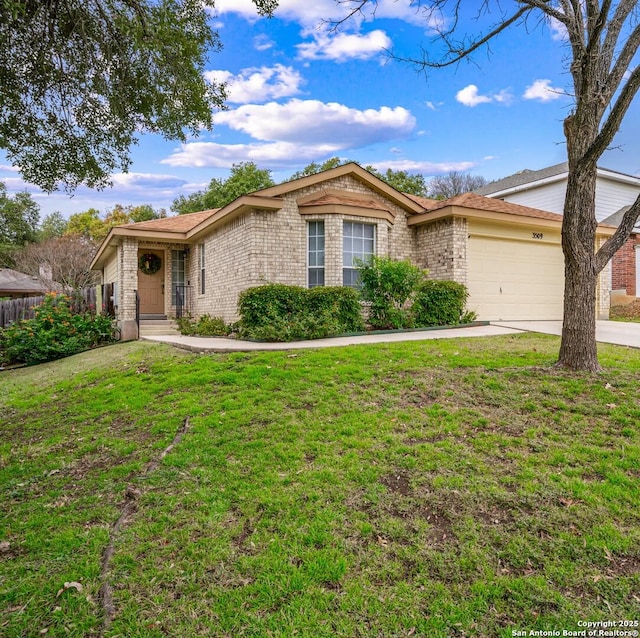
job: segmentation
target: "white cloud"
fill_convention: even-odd
[[[280,0],[278,7],[275,12],[276,17],[303,25],[315,27],[319,24],[345,18],[353,7],[347,3],[337,3],[333,0],[313,0],[313,2],[302,2],[298,0]],[[421,26],[425,25],[430,28],[440,26],[443,21],[442,16],[437,12],[424,7],[419,7],[411,0],[379,0],[364,6],[362,14],[355,14],[354,20],[359,21],[380,18],[396,19]],[[234,13],[248,20],[255,20],[257,16],[256,6],[249,0],[217,0],[213,13],[218,16],[228,13]]]
[[[185,143],[169,157],[160,162],[173,166],[199,168],[230,168],[232,164],[247,161],[253,161],[262,167],[269,168],[297,167],[301,164],[311,162],[323,157],[333,155],[341,149],[341,145],[333,144],[304,144],[285,142],[275,142],[263,144],[221,144],[210,142]]]
[[[410,112],[402,107],[359,110],[335,103],[324,103],[313,100],[306,101],[294,99],[285,104],[245,105],[235,110],[215,114],[216,126],[224,125],[247,134],[255,141],[244,144],[221,144],[210,142],[192,142],[184,144],[161,162],[165,164],[184,167],[228,167],[235,162],[251,160],[268,168],[287,167],[297,167],[302,163],[312,161],[350,149],[360,148],[409,136],[415,127],[415,119]]]
[[[147,173],[116,173],[111,176],[111,181],[114,189],[124,192],[136,192],[143,193],[151,190],[156,191],[172,191],[178,188],[182,188],[187,182],[185,180],[172,175]]]
[[[492,96],[494,101],[506,105],[510,105],[513,101],[513,96],[508,89],[504,89]]]
[[[260,34],[254,38],[253,43],[256,50],[260,51],[264,51],[273,48],[275,45],[274,41],[268,38],[267,34]]]
[[[389,169],[396,171],[405,171],[409,173],[419,173],[428,175],[445,174],[452,171],[466,171],[477,165],[473,162],[469,161],[451,162],[436,162],[405,160],[379,161],[371,164],[377,171],[385,171]]]
[[[365,34],[355,34],[339,33],[335,35],[331,35],[325,32],[313,32],[314,41],[297,45],[300,59],[325,59],[340,62],[352,59],[365,60],[374,57],[391,48],[392,42],[385,32],[380,30],[375,30]]]
[[[508,105],[513,101],[513,97],[509,90],[505,89],[491,95],[481,95],[477,86],[473,84],[470,84],[456,93],[456,100],[460,103],[469,107],[474,107],[480,104],[495,102]]]
[[[562,22],[552,17],[548,17],[548,24],[551,31],[553,41],[564,41],[568,39],[568,34],[565,26]]]
[[[537,100],[543,102],[547,102],[555,100],[561,97],[565,94],[563,90],[559,88],[555,88],[551,86],[551,80],[547,79],[537,79],[526,90],[523,95],[523,98],[529,100]]]
[[[403,107],[381,107],[377,110],[372,109],[360,110],[336,103],[326,103],[316,100],[306,100],[292,99],[284,105],[273,102],[262,105],[245,105],[233,110],[215,114],[214,120],[217,125],[225,125],[235,130],[244,132],[257,140],[320,144],[337,144],[344,148],[352,148],[406,137],[413,131],[416,121],[412,114]]]
[[[205,78],[211,82],[224,82],[228,83],[227,89],[228,93],[228,102],[242,104],[253,102],[263,102],[274,99],[296,95],[301,92],[300,87],[304,80],[298,71],[290,67],[278,64],[273,67],[250,68],[242,70],[240,74],[234,75],[228,71],[218,70],[212,70],[204,73]]]
[[[9,165],[0,164],[0,171],[16,173],[17,172],[19,172],[19,168],[15,166]]]

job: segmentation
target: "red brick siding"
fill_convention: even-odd
[[[626,289],[626,294],[630,296],[636,296],[636,245],[640,245],[640,236],[632,234],[630,238],[614,256],[612,262],[612,290]]]

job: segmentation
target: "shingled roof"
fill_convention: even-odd
[[[475,190],[474,192],[480,195],[490,195],[501,191],[563,175],[568,173],[568,162],[565,162],[538,170],[525,169],[514,174],[491,182],[482,187]]]
[[[194,228],[199,224],[213,215],[221,209],[217,208],[198,212],[185,214],[163,218],[128,224],[120,226],[122,228],[128,228],[136,230],[154,230],[168,232],[184,233]]]
[[[562,220],[562,215],[520,205],[493,198],[483,196],[476,193],[470,192],[449,199],[435,202],[437,205],[429,209],[429,212],[435,211],[454,206],[476,210],[542,219],[561,222]]]

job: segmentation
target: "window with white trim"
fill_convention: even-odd
[[[375,253],[375,225],[356,222],[345,222],[343,224],[343,285],[355,288],[360,288],[360,276],[357,262],[360,261],[367,263]]]
[[[199,291],[201,295],[205,295],[205,244],[199,244],[199,268],[200,272],[199,279]]]
[[[312,221],[308,223],[308,288],[320,286],[324,286],[325,280],[325,242],[324,221]]]
[[[185,274],[185,263],[184,250],[171,250],[172,264],[172,276],[171,281],[172,305],[176,305],[178,294],[184,296]]]

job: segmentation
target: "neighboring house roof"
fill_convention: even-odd
[[[569,174],[568,162],[565,162],[538,170],[525,169],[514,174],[491,182],[473,191],[480,195],[488,195],[496,197],[521,191],[547,184],[565,180]],[[598,176],[635,185],[640,185],[640,177],[634,176],[598,166]]]
[[[13,294],[26,294],[33,293],[33,295],[39,295],[51,290],[50,286],[46,285],[37,277],[26,274],[21,272],[6,268],[0,268],[0,296],[4,293]]]
[[[555,165],[538,170],[525,169],[509,176],[493,181],[473,191],[480,195],[486,195],[493,194],[504,191],[511,191],[520,186],[547,181],[553,178],[563,178],[568,172],[568,162]]]
[[[617,228],[620,224],[625,213],[629,210],[631,206],[625,206],[620,209],[602,221],[601,223],[616,227]],[[635,226],[632,231],[634,233],[640,233],[640,220],[638,220]]]

